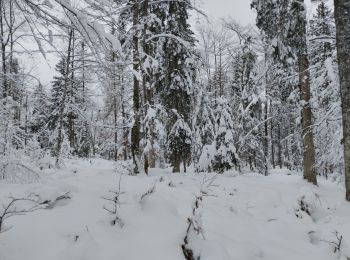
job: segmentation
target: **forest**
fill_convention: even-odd
[[[213,0],[0,0],[0,260],[113,260],[161,259],[174,260],[243,260],[266,259],[350,260],[350,0],[226,0],[227,8],[234,8],[245,1],[256,17],[254,25],[242,22],[234,16],[210,17],[203,6]]]

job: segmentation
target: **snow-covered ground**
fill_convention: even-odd
[[[39,203],[48,200],[53,201],[60,196],[69,193],[70,199],[59,200],[49,207],[6,219],[5,226],[10,229],[0,234],[0,260],[176,260],[185,259],[182,249],[190,220],[193,224],[190,229],[186,247],[192,250],[202,260],[251,260],[255,259],[278,260],[316,260],[349,259],[350,255],[350,203],[345,202],[343,185],[323,180],[319,180],[319,188],[305,182],[297,175],[289,175],[287,171],[274,171],[268,178],[254,173],[242,175],[232,172],[221,175],[192,173],[184,174],[173,174],[165,170],[155,170],[149,175],[128,176],[120,166],[103,160],[90,161],[69,161],[63,170],[48,170],[38,183],[26,184],[0,183],[0,204],[7,204],[9,196],[35,198]],[[114,194],[108,191],[119,191],[119,180],[120,189],[117,225],[110,224],[117,217],[102,208],[113,209],[113,203],[105,198],[112,199]],[[15,210],[28,207],[31,202],[20,202]],[[199,203],[195,205],[196,198]]]

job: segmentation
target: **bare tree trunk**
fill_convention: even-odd
[[[114,96],[114,101],[113,99],[114,105],[114,138],[114,160],[117,161],[118,159],[118,133],[117,126],[118,128],[117,122],[118,124],[118,118],[117,103],[116,96]],[[113,94],[116,95],[116,93]]]
[[[181,160],[178,156],[174,161],[172,165],[173,167],[173,173],[178,173],[180,172],[180,168]]]
[[[134,120],[134,124],[131,131],[131,146],[132,156],[134,164],[134,174],[138,174],[139,172],[137,163],[137,159],[139,155],[140,129],[141,124],[140,123],[140,81],[139,76],[134,75],[133,84],[133,100]],[[139,72],[139,53],[138,49],[139,45],[139,40],[138,31],[137,27],[139,23],[139,0],[134,0],[133,11],[133,25],[134,29],[133,44],[133,69],[134,73]]]
[[[24,124],[25,123],[24,127],[25,131],[25,138],[24,143],[25,141],[25,146],[27,146],[28,140],[28,94],[26,94],[25,101],[25,120]]]
[[[4,24],[4,18],[5,14],[4,7],[4,1],[0,1],[0,34],[1,48],[2,68],[3,80],[2,84],[3,88],[3,97],[7,97],[8,95],[8,91],[7,72],[7,65],[6,60],[7,62],[6,55],[6,44]]]
[[[304,54],[299,57],[298,61],[299,69],[299,79],[301,99],[303,101],[302,116],[302,132],[304,151],[304,159],[303,163],[304,171],[304,179],[316,185],[317,181],[315,166],[315,153],[314,140],[312,126],[312,113],[310,103],[311,94],[310,89],[310,81],[309,62],[307,54]]]
[[[278,163],[281,170],[283,165],[282,160],[282,151],[281,136],[281,126],[279,122],[278,122],[277,126],[278,130],[277,129],[278,133],[278,141],[277,139],[278,147]]]
[[[222,54],[220,50],[219,59],[219,96],[221,97],[223,94],[223,84],[224,86],[223,79],[223,74],[222,76],[223,72],[222,59]]]
[[[144,112],[143,116],[146,117],[151,104],[150,89],[151,82],[150,81],[150,76],[146,68],[142,67],[142,63],[144,63],[145,56],[139,58],[139,60],[142,73],[142,78],[143,100],[143,112]],[[146,39],[148,32],[148,26],[144,19],[148,16],[149,0],[144,0],[141,7],[140,16],[143,21],[143,25],[142,36],[141,42],[143,51],[143,55],[150,55],[150,46],[146,43]],[[152,135],[150,127],[150,122],[148,122],[148,126],[143,125],[143,138],[151,143],[152,148],[147,151],[144,151],[144,157],[143,155],[144,163],[144,170],[147,175],[148,173],[148,169],[150,166],[150,154],[153,149],[153,144]],[[146,146],[148,145],[146,140]]]
[[[345,171],[346,199],[350,202],[350,0],[334,0],[335,14],[337,37],[337,47],[338,55],[339,73],[340,83],[342,104],[343,126],[343,139],[344,149]]]
[[[268,99],[265,103],[265,107],[264,122],[264,158],[265,156],[264,161],[265,173],[266,177],[268,175],[269,165],[269,151],[268,147],[269,145],[268,128]]]
[[[125,106],[124,100],[122,100],[122,104],[121,111],[122,109],[123,126],[124,126],[123,133],[123,144],[124,148],[123,153],[124,159],[125,161],[128,160],[128,146],[129,146],[128,142],[128,138],[129,132],[126,127],[125,127],[127,123],[126,119]],[[123,78],[122,81],[122,91],[123,95],[125,95],[124,91],[124,87]]]
[[[113,66],[112,73],[113,73],[112,77],[113,83],[112,82],[113,90],[113,107],[114,125],[114,160],[117,161],[118,157],[118,129],[117,131],[118,123],[117,96],[117,69],[116,58],[116,54],[113,50],[112,55],[112,60]],[[112,33],[115,34],[115,30],[113,26],[112,32],[113,31]]]
[[[275,144],[273,136],[274,127],[273,124],[273,120],[270,120],[270,131],[271,147],[271,157],[272,165],[274,169],[276,168],[275,157]]]
[[[14,91],[15,84],[14,80],[12,77],[15,72],[14,63],[14,56],[13,58],[14,50],[14,37],[13,39],[14,34],[13,30],[14,24],[14,14],[13,5],[14,5],[13,1],[10,1],[9,6],[9,21],[6,22],[8,27],[9,43],[10,47],[9,60],[9,65],[8,72],[10,73],[10,77],[8,82],[7,83],[8,91],[8,95],[12,96],[13,99],[19,98],[21,97],[15,97],[15,89]],[[14,117],[15,120],[20,121],[20,118],[21,108],[17,106],[15,110]],[[18,92],[17,95],[21,95]]]
[[[72,41],[71,45],[70,58],[70,66],[71,66],[70,70],[71,74],[71,78],[69,84],[70,88],[69,89],[70,96],[73,98],[74,95],[73,90],[74,92],[75,78],[75,73],[74,75],[75,65],[74,63],[75,55],[74,51],[75,47],[75,39],[74,30],[72,30],[72,37],[71,41]],[[68,136],[69,142],[71,147],[74,148],[74,152],[76,152],[76,143],[75,122],[75,115],[71,107],[68,116]]]
[[[96,128],[98,127],[94,126],[92,129],[92,155],[95,156],[96,154]],[[93,122],[94,116],[94,111],[92,111],[91,114],[91,120],[89,121]]]

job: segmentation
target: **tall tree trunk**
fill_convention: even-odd
[[[9,56],[9,65],[8,72],[10,75],[7,85],[8,89],[8,95],[12,96],[13,99],[17,100],[19,99],[21,94],[16,91],[15,90],[15,80],[12,78],[15,73],[14,54],[14,37],[13,39],[14,34],[13,30],[14,24],[13,1],[10,1],[9,6],[9,17],[7,22],[9,39],[9,45],[10,49]],[[21,111],[20,107],[16,106],[14,118],[16,121],[20,121],[20,115]]]
[[[26,94],[25,99],[25,119],[24,123],[25,125],[24,124],[25,134],[25,146],[27,146],[28,140],[28,94]]]
[[[312,126],[312,113],[310,103],[311,94],[310,89],[310,79],[309,62],[307,54],[304,54],[299,57],[298,61],[299,69],[299,79],[301,99],[303,101],[302,116],[302,132],[304,151],[303,165],[304,175],[304,179],[316,185],[317,183],[316,172],[315,167],[315,150],[313,133]]]
[[[70,88],[69,89],[70,96],[72,100],[71,102],[74,102],[74,98],[75,78],[75,73],[74,75],[75,69],[75,62],[74,64],[75,55],[74,51],[75,47],[75,39],[74,30],[72,30],[71,46],[70,55],[70,68],[71,76],[69,84]],[[70,147],[74,149],[74,153],[76,153],[76,144],[75,123],[75,114],[70,107],[70,111],[68,115],[68,137],[70,145]]]
[[[177,157],[177,159],[176,157],[172,164],[173,168],[173,173],[179,173],[180,171],[181,159]]]
[[[312,125],[312,116],[313,118],[310,102],[311,97],[310,82],[310,65],[308,57],[307,34],[307,20],[304,0],[294,0],[292,3],[292,10],[297,19],[295,29],[296,31],[294,47],[297,54],[297,60],[299,72],[299,77],[300,99],[302,106],[301,118],[302,124],[303,153],[303,171],[304,179],[316,185],[317,185],[317,176],[315,166],[315,152],[314,139]]]
[[[134,73],[133,82],[133,100],[134,120],[134,124],[132,128],[131,137],[131,149],[134,165],[134,174],[140,173],[139,172],[137,159],[139,156],[140,131],[140,83],[140,75],[136,75],[135,73],[139,73],[140,70],[139,65],[139,53],[138,49],[139,45],[139,29],[137,28],[139,23],[139,0],[134,0],[133,11],[133,25],[134,29],[133,44],[133,69]]]
[[[2,84],[3,90],[3,97],[7,97],[8,95],[8,91],[7,72],[7,68],[6,49],[5,35],[4,22],[4,18],[5,14],[4,7],[4,1],[0,1],[0,32],[1,50],[2,68],[3,80]]]
[[[129,148],[128,140],[129,132],[127,128],[125,127],[127,123],[125,109],[125,99],[124,101],[125,95],[123,78],[121,78],[122,89],[121,93],[122,91],[123,98],[121,106],[123,122],[123,147],[124,145],[123,154],[125,162],[127,159],[128,161],[128,146]]]
[[[113,83],[112,81],[113,95],[113,107],[114,127],[114,160],[117,161],[118,159],[118,112],[117,97],[118,93],[117,78],[117,70],[118,68],[116,62],[116,52],[112,51],[112,61],[113,65],[112,72],[112,77]],[[112,31],[113,36],[115,33],[115,29],[113,26]]]
[[[281,135],[281,126],[280,122],[277,123],[278,138],[277,142],[278,144],[278,163],[281,170],[283,165],[282,160],[282,152]]]
[[[345,161],[345,175],[346,195],[346,199],[350,202],[350,0],[334,0],[337,41],[338,61],[342,104],[343,126],[344,159]]]
[[[273,120],[271,118],[270,123],[270,131],[271,147],[271,159],[272,165],[274,169],[276,168],[275,157],[275,142],[273,134],[274,132]]]
[[[142,76],[143,103],[143,116],[146,117],[151,104],[149,93],[150,87],[151,81],[150,83],[150,78],[149,71],[141,64],[145,64],[146,55],[150,55],[150,47],[146,40],[148,32],[148,26],[145,20],[148,15],[149,1],[147,0],[143,0],[141,7],[140,14],[143,24],[142,37],[141,42],[143,53],[143,57],[140,57],[139,62],[140,60],[140,65]],[[148,122],[148,126],[143,124],[143,137],[146,142],[146,147],[149,140],[152,143],[151,136],[151,130],[149,127],[150,122]],[[144,162],[144,170],[147,175],[149,166],[150,168],[149,155],[153,147],[153,143],[152,148],[147,151],[144,150],[144,154],[143,158]]]
[[[69,80],[70,65],[71,57],[72,46],[73,30],[71,30],[69,36],[68,47],[66,61],[66,67],[64,83],[64,87],[62,95],[62,98],[59,110],[59,123],[58,134],[56,152],[56,166],[58,167],[59,165],[62,146],[63,138],[63,133],[64,115],[65,105],[68,92]]]
[[[117,161],[118,159],[118,129],[117,131],[118,123],[118,116],[117,105],[117,101],[116,96],[115,96],[114,97],[114,101],[113,99],[114,105],[114,160]],[[115,89],[114,95],[117,95],[116,94],[116,90]]]
[[[264,161],[265,173],[266,177],[268,175],[269,165],[269,145],[268,128],[268,100],[266,100],[265,104],[264,119],[265,123],[264,121],[264,144],[263,142],[264,148]]]

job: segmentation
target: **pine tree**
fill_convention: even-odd
[[[195,65],[193,48],[194,42],[193,33],[188,22],[188,14],[190,5],[187,0],[180,2],[170,2],[166,5],[168,9],[164,18],[165,29],[165,33],[172,36],[165,39],[162,51],[163,55],[160,65],[164,67],[164,75],[159,80],[159,89],[162,103],[168,112],[169,118],[166,123],[168,144],[168,155],[174,172],[179,172],[181,163],[187,164],[191,159],[191,147],[188,140],[192,135],[190,132],[191,119],[193,87],[195,76]],[[174,147],[175,143],[178,147]]]
[[[262,111],[261,101],[259,100],[260,92],[258,88],[259,81],[256,78],[257,56],[252,49],[252,43],[249,36],[242,44],[241,48],[234,57],[232,64],[233,70],[233,75],[231,81],[229,94],[232,100],[231,104],[232,104],[233,117],[237,123],[236,132],[240,139],[239,146],[239,150],[240,158],[245,160],[249,163],[251,171],[261,162],[263,155],[260,151],[262,150],[261,143],[262,145],[260,130],[258,127]],[[259,165],[259,172],[263,171],[261,165]]]
[[[317,158],[317,165],[321,174],[327,175],[336,171],[341,170],[342,153],[342,149],[340,141],[339,132],[342,128],[341,121],[336,119],[341,117],[340,94],[338,79],[335,75],[337,74],[336,53],[335,41],[331,40],[335,37],[335,27],[333,14],[329,7],[323,2],[318,5],[316,12],[310,22],[309,39],[310,37],[309,52],[310,58],[311,86],[313,98],[311,103],[315,113],[315,135]],[[333,151],[331,154],[327,151]]]
[[[155,100],[159,100],[159,94],[156,90],[157,78],[161,70],[159,66],[160,51],[163,40],[163,37],[156,37],[164,32],[164,12],[166,4],[151,0],[141,1],[135,0],[126,1],[125,11],[122,15],[121,23],[128,24],[132,26],[132,40],[126,39],[127,43],[126,46],[130,46],[133,65],[133,102],[134,122],[131,131],[131,150],[134,163],[134,173],[138,173],[140,169],[138,164],[141,158],[144,162],[145,173],[149,167],[154,168],[157,160],[157,154],[154,147],[156,140],[152,139],[156,134],[152,126],[155,122],[150,114],[159,109],[155,107]]]
[[[52,84],[50,102],[50,115],[48,119],[49,123],[48,126],[51,131],[57,131],[57,138],[53,141],[58,144],[56,145],[53,152],[56,156],[59,154],[60,146],[63,142],[63,138],[67,138],[71,150],[74,155],[85,157],[91,154],[93,143],[87,115],[87,106],[89,103],[87,82],[89,78],[86,73],[87,65],[85,61],[85,57],[86,53],[82,44],[78,44],[73,30],[71,30],[69,40],[69,45],[67,57],[62,57],[56,67],[58,75],[54,77]]]
[[[160,98],[157,89],[157,79],[162,70],[160,67],[161,51],[164,39],[161,37],[157,37],[166,29],[162,21],[162,17],[164,17],[164,11],[165,5],[161,3],[154,3],[154,0],[143,1],[141,14],[142,34],[141,43],[140,64],[142,79],[142,97],[143,103],[142,107],[143,119],[141,123],[141,146],[143,157],[145,173],[148,173],[148,168],[153,168],[163,160],[163,153],[159,150],[161,146],[164,146],[161,141],[158,141],[157,138],[163,139],[164,134],[158,130],[164,127],[162,121],[156,119],[156,115],[160,113],[164,114],[163,108],[158,104]]]
[[[217,172],[222,173],[227,170],[231,169],[238,164],[238,155],[236,154],[235,139],[234,125],[231,113],[230,112],[230,108],[224,98],[217,98],[217,104],[215,113],[216,115],[216,133],[215,140],[213,144],[213,149],[215,149],[212,156],[212,164],[213,170]]]
[[[180,172],[180,166],[182,162],[186,173],[186,167],[189,162],[191,158],[192,136],[192,132],[189,126],[185,121],[185,120],[178,115],[179,117],[172,127],[169,133],[167,143],[167,147],[169,151],[168,155],[173,167],[173,172]]]
[[[32,134],[37,135],[37,139],[42,149],[47,149],[49,144],[48,142],[49,136],[47,126],[49,110],[49,100],[44,88],[42,84],[39,83],[32,94],[32,113],[29,125]]]
[[[264,1],[260,0],[253,0],[252,7],[256,9],[258,14],[257,25],[265,34],[266,41],[272,45],[274,57],[278,60],[283,61],[286,66],[293,67],[294,63],[298,67],[298,71],[300,98],[302,105],[301,122],[304,153],[303,168],[304,178],[308,181],[317,184],[315,165],[315,155],[314,136],[312,126],[313,122],[312,113],[310,102],[311,97],[310,84],[310,67],[308,55],[308,50],[306,32],[306,10],[303,0],[283,0],[279,2],[271,0]],[[274,11],[269,10],[274,6]],[[271,14],[273,11],[273,15],[264,15]]]
[[[66,75],[66,60],[65,58],[61,58],[58,64],[57,63],[55,69],[58,75],[54,76],[51,87],[49,116],[48,121],[50,130],[54,130],[57,127],[59,118],[59,110],[63,95],[64,83],[64,82]]]
[[[202,157],[203,153],[208,153],[203,147],[211,146],[214,141],[215,137],[215,117],[213,109],[213,102],[210,101],[212,95],[204,90],[202,90],[198,98],[198,103],[196,107],[194,118],[192,125],[193,130],[194,134],[194,141],[192,149],[193,151],[194,162],[198,163],[200,158]],[[203,167],[199,164],[198,167],[202,170]]]
[[[304,170],[303,169],[304,179],[317,185],[315,162],[315,152],[313,128],[312,129],[313,121],[310,100],[311,100],[310,81],[310,73],[309,69],[310,67],[308,55],[308,51],[306,33],[306,27],[307,23],[306,18],[306,11],[303,0],[294,0],[291,4],[291,14],[293,18],[289,32],[292,36],[291,37],[292,42],[291,46],[295,53],[297,60],[299,72],[299,84],[301,99],[303,103],[302,114],[302,130],[304,150],[304,158],[303,162]]]

